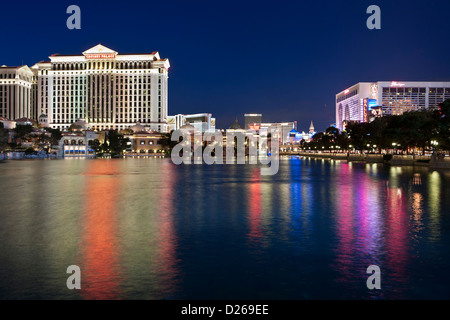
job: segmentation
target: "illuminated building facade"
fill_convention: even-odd
[[[86,158],[95,156],[95,152],[92,148],[91,145],[95,139],[96,135],[94,131],[86,131],[83,133],[79,132],[75,132],[69,133],[67,132],[62,134],[62,137],[59,143],[59,157],[68,158]]]
[[[29,118],[33,117],[34,113],[33,105],[35,98],[33,89],[34,75],[30,68],[26,66],[16,67],[10,67],[2,66],[0,69],[0,117],[1,117],[11,120],[22,118]]]
[[[198,114],[192,114],[188,115],[184,114],[180,114],[173,116],[167,116],[168,129],[168,133],[173,130],[179,130],[183,125],[189,124],[193,126],[197,130],[202,133],[207,132],[211,132],[215,131],[215,127],[216,119],[212,117],[212,114],[208,113],[200,113]]]
[[[244,129],[247,130],[259,130],[262,122],[262,114],[245,114],[244,117],[244,125],[245,125]]]
[[[273,123],[261,123],[261,128],[260,126],[259,134],[262,136],[268,136],[268,135],[271,131],[275,131],[278,132],[279,140],[280,138],[279,144],[281,145],[288,144],[290,139],[290,134],[293,129],[297,131],[297,123],[298,122],[294,121],[293,122]]]
[[[167,132],[168,92],[168,70],[170,66],[168,59],[161,59],[158,52],[149,53],[121,54],[100,44],[78,55],[65,55],[55,54],[50,57],[50,61],[37,63],[32,69],[37,76],[37,109],[39,116],[46,115],[49,127],[67,130],[73,122],[80,120],[86,121],[90,129],[97,130],[117,129],[122,130],[139,123],[151,130],[162,132]]]
[[[130,139],[132,151],[131,152],[142,154],[160,154],[164,148],[161,144],[161,139],[163,138],[163,134],[158,132],[139,131],[132,134],[133,135],[126,136]]]
[[[258,135],[265,137],[272,131],[277,131],[280,141],[278,142],[283,145],[289,143],[290,135],[292,129],[297,130],[297,121],[290,122],[276,123],[262,123],[262,114],[244,114],[244,118],[245,124],[244,130],[252,130],[256,131]]]
[[[336,127],[341,131],[345,129],[347,123],[352,122],[369,122],[375,117],[386,115],[400,115],[408,111],[416,111],[426,109],[435,108],[443,101],[450,98],[450,82],[408,82],[386,81],[373,82],[375,83],[361,82],[341,92],[336,95]]]

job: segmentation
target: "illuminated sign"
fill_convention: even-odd
[[[351,91],[348,89],[344,91],[344,94],[347,94]]]
[[[372,110],[371,109],[378,106],[377,99],[368,99],[368,110]]]
[[[367,99],[363,99],[363,122],[369,122],[369,113],[368,111],[369,99],[365,98]]]
[[[114,54],[86,54],[85,57],[87,59],[115,59],[116,57],[116,55]]]
[[[378,93],[378,85],[376,84],[372,84],[370,88],[371,94],[373,98],[377,97]]]
[[[403,87],[406,85],[403,83],[399,83],[395,81],[394,80],[391,84],[391,87]]]
[[[249,124],[249,128],[250,130],[254,130],[256,131],[260,130],[260,125],[255,123],[256,124],[250,125]]]
[[[345,120],[342,122],[343,130],[344,131],[346,131],[348,123],[347,120]]]

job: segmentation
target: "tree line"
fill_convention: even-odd
[[[302,148],[308,150],[353,150],[377,152],[388,149],[394,149],[408,152],[419,151],[423,153],[428,149],[450,151],[450,99],[440,104],[438,108],[416,111],[412,111],[406,112],[401,115],[389,115],[377,118],[373,121],[369,123],[350,122],[343,133],[333,127],[328,128],[325,132],[320,132],[313,136],[310,142],[302,141]]]

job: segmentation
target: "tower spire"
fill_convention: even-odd
[[[311,126],[310,124],[309,132],[311,133],[315,132],[315,127],[314,129],[313,121],[311,121]]]

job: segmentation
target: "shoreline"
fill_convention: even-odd
[[[409,166],[428,167],[432,169],[450,169],[450,157],[439,160],[434,159],[430,156],[412,155],[392,155],[392,159],[388,160],[384,159],[383,154],[358,154],[336,153],[290,152],[282,152],[279,156],[296,156],[321,159],[338,160],[342,161],[359,162],[371,164],[376,163],[385,164],[393,166]],[[54,155],[49,155],[45,156],[39,155],[24,155],[20,157],[7,157],[5,153],[0,153],[0,163],[4,163],[8,160],[18,161],[16,160],[58,160],[75,159],[79,160],[90,159],[107,159],[152,158],[170,158],[170,155],[123,155],[119,157],[58,157]]]
[[[413,155],[396,155],[394,154],[390,160],[386,160],[383,154],[358,154],[336,153],[331,153],[298,152],[294,153],[283,153],[279,155],[293,155],[314,158],[336,160],[340,160],[353,162],[376,163],[380,163],[395,166],[413,166],[428,167],[434,169],[450,169],[450,158],[446,158],[439,160],[431,156]]]

